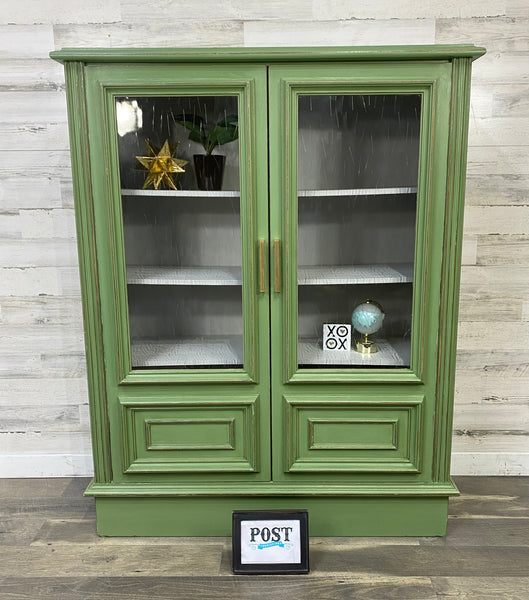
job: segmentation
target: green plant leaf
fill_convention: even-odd
[[[205,130],[205,123],[203,118],[198,115],[189,115],[185,113],[174,118],[175,122],[182,125],[189,130],[189,140],[202,144],[205,148],[207,138]]]
[[[226,144],[235,141],[238,137],[238,120],[237,115],[229,115],[218,122],[209,133],[207,137],[209,144],[213,148],[218,145]]]
[[[216,123],[208,133],[206,133],[206,122],[201,116],[194,114],[187,114],[183,113],[175,118],[175,122],[184,126],[189,132],[189,139],[203,145],[206,154],[210,155],[216,146],[221,145],[235,141],[238,137],[238,116],[235,114],[228,115]]]

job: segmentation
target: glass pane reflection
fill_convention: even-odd
[[[328,367],[401,367],[410,365],[416,208],[421,102],[420,95],[367,95],[305,95],[299,97],[298,112],[298,363],[301,368]],[[366,336],[359,314],[365,320],[371,316],[357,312],[354,327],[351,318],[354,309],[368,300],[368,311],[382,311],[382,327]],[[323,345],[325,324],[351,326],[352,340],[346,344],[332,341]],[[338,335],[335,327],[330,335]]]
[[[243,334],[240,208],[239,190],[238,111],[237,96],[183,96],[179,97],[126,97],[116,99],[118,143],[128,293],[130,341],[133,368],[152,368],[243,367]],[[205,168],[193,156],[202,158],[211,151],[216,163],[223,163],[222,182],[208,171],[201,180],[199,170]]]

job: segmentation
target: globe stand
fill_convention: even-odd
[[[356,340],[356,344],[355,348],[356,352],[364,354],[373,354],[379,351],[375,341],[369,339],[368,334],[364,334],[363,340]]]

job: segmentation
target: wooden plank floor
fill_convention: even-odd
[[[101,600],[202,600],[217,599],[362,600],[529,600],[529,478],[456,477],[462,496],[451,500],[448,532],[445,538],[310,538],[311,573],[304,576],[234,576],[231,572],[231,539],[224,538],[100,538],[96,535],[93,499],[82,496],[87,479],[0,479],[0,599]]]

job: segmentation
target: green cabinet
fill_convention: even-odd
[[[257,49],[65,49],[51,56],[65,63],[85,327],[95,475],[86,493],[95,496],[99,532],[103,535],[228,535],[233,509],[308,508],[312,535],[443,535],[449,496],[457,493],[449,473],[455,343],[471,61],[485,51],[471,46],[413,46],[409,47]]]

